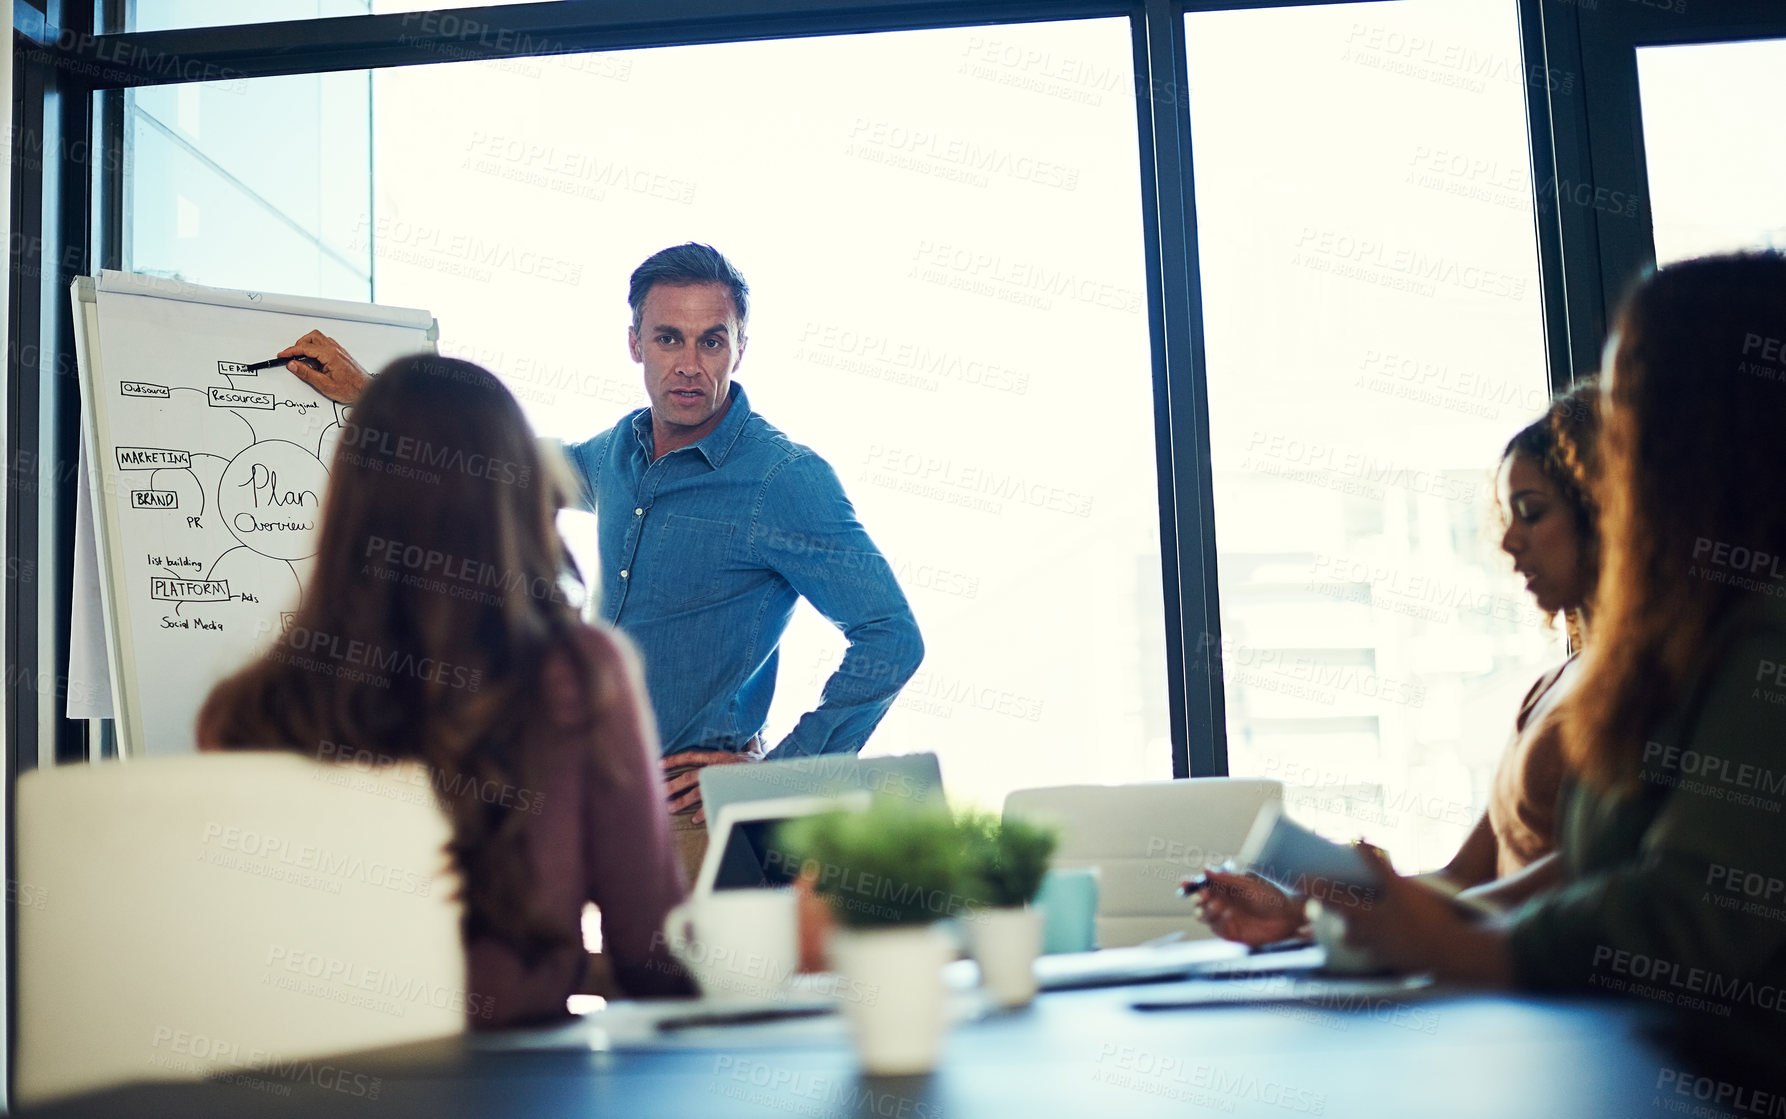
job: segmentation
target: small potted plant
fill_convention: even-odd
[[[1037,988],[1033,967],[1043,942],[1041,913],[1029,907],[1039,889],[1060,836],[1055,829],[1026,820],[973,811],[959,819],[967,861],[966,892],[973,900],[967,923],[970,946],[980,968],[983,984],[996,1003],[1008,1007],[1024,1006],[1032,1000]]]
[[[827,946],[831,964],[845,981],[839,990],[864,1072],[873,1075],[908,1075],[931,1071],[939,1054],[948,1003],[941,971],[956,953],[956,944],[940,923],[962,911],[961,881],[964,853],[956,823],[945,808],[878,797],[866,810],[837,812],[796,820],[785,827],[777,843],[802,862],[803,872],[836,921]]]

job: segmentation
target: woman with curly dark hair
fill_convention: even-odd
[[[685,890],[663,812],[656,736],[635,659],[619,634],[583,624],[564,587],[577,574],[555,526],[570,492],[557,464],[543,453],[512,394],[488,371],[464,361],[421,355],[395,362],[364,391],[342,432],[324,502],[313,578],[292,623],[265,655],[215,688],[200,713],[197,732],[201,749],[288,749],[325,759],[419,760],[428,767],[435,796],[453,823],[450,853],[460,875],[472,1026],[502,1025],[562,1017],[586,970],[579,925],[585,902],[598,904],[603,918],[604,954],[627,993],[682,993],[690,988],[656,933]]]
[[[1779,1023],[1786,999],[1786,828],[1786,562],[1786,509],[1779,491],[1786,441],[1786,256],[1768,253],[1703,259],[1670,266],[1649,277],[1626,302],[1609,343],[1599,496],[1605,553],[1591,644],[1563,717],[1565,753],[1573,775],[1566,784],[1559,837],[1565,881],[1502,922],[1472,922],[1435,895],[1386,871],[1373,905],[1347,913],[1352,937],[1388,963],[1454,980],[1554,992],[1650,994],[1700,1023]]]
[[[1504,526],[1500,544],[1546,617],[1563,615],[1577,651],[1589,633],[1599,566],[1598,509],[1587,488],[1598,439],[1598,383],[1590,379],[1576,384],[1506,445],[1497,474],[1497,493]],[[1565,770],[1557,708],[1579,676],[1579,657],[1572,656],[1536,680],[1517,712],[1513,735],[1493,778],[1488,807],[1449,864],[1422,881],[1446,894],[1465,891],[1481,905],[1507,907],[1555,882],[1555,806]],[[1210,870],[1196,912],[1219,936],[1256,946],[1293,937],[1305,931],[1304,898],[1287,893],[1257,875]]]

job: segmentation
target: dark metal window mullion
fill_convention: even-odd
[[[1179,0],[1147,0],[1136,20],[1136,67],[1149,277],[1150,328],[1153,340],[1156,423],[1174,777],[1225,776],[1228,771],[1224,693],[1220,669],[1220,627],[1201,291],[1188,102],[1184,6]]]
[[[1556,187],[1566,177],[1560,169],[1577,165],[1585,123],[1580,117],[1582,102],[1579,60],[1572,49],[1574,28],[1552,30],[1551,21],[1566,18],[1541,0],[1519,0],[1520,35],[1526,92],[1540,291],[1549,385],[1553,391],[1564,391],[1575,378],[1592,372],[1597,358],[1576,353],[1577,347],[1592,350],[1592,338],[1597,336],[1599,296],[1597,266],[1587,270],[1593,286],[1584,290],[1570,284],[1571,269],[1582,266],[1576,253],[1565,251],[1566,243],[1591,231],[1566,227],[1567,220],[1579,225],[1580,215],[1564,215]],[[1595,313],[1576,324],[1571,313],[1576,306],[1592,309]],[[1571,80],[1569,89],[1552,88],[1552,74]],[[1580,247],[1591,250],[1591,240]],[[1542,83],[1531,76],[1542,75]]]

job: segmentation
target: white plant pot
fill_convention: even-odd
[[[956,951],[952,940],[937,924],[865,929],[836,928],[830,936],[829,951],[832,967],[849,982],[840,993],[863,1072],[872,1075],[911,1075],[930,1071],[936,1064],[945,1027],[947,1000],[942,971]]]
[[[971,949],[980,969],[982,984],[995,1002],[1005,1008],[1028,1005],[1038,990],[1033,964],[1041,950],[1043,921],[1041,912],[1023,906],[972,910],[965,918]]]

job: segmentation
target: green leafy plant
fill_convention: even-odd
[[[775,845],[800,864],[802,874],[810,875],[815,893],[825,899],[839,924],[855,928],[889,927],[928,923],[954,916],[973,902],[963,896],[965,853],[958,825],[945,808],[893,798],[876,798],[866,810],[836,812],[794,820],[778,829]]]
[[[1018,907],[1034,900],[1060,838],[1056,828],[1013,817],[1002,817],[988,812],[967,812],[958,819],[967,858],[967,892],[978,904],[993,907]]]

